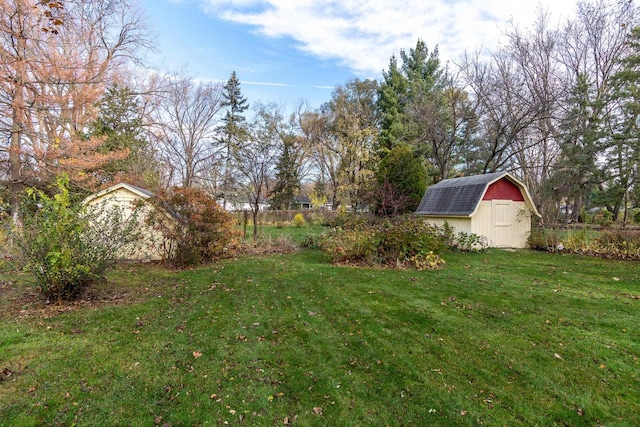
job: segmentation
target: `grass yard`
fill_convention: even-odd
[[[60,307],[44,306],[17,284],[2,284],[0,303],[0,425],[236,425],[450,425],[640,425],[640,264],[526,251],[444,255],[448,265],[442,271],[396,271],[332,266],[321,252],[307,250],[296,254],[241,258],[198,269],[172,272],[154,266],[124,267],[112,274],[106,287],[95,294],[93,300]]]
[[[312,235],[319,235],[328,228],[320,225],[311,225],[309,224],[301,227],[297,227],[290,225],[279,227],[268,225],[259,226],[259,236],[275,239],[282,237],[290,238],[293,241],[299,243],[303,240],[305,236]],[[247,228],[247,239],[252,239],[253,226],[249,225]],[[237,228],[242,231],[241,227]]]

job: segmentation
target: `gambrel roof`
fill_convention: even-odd
[[[428,188],[417,209],[416,214],[435,216],[458,216],[469,217],[474,214],[490,185],[504,178],[516,185],[520,190],[526,203],[535,215],[539,215],[524,184],[519,181],[507,172],[496,172],[487,174],[442,180],[438,183]]]

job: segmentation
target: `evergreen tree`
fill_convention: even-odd
[[[289,134],[283,137],[282,144],[282,148],[276,164],[276,183],[271,193],[271,198],[270,205],[276,209],[289,209],[298,190],[300,185],[298,174],[298,169],[294,152],[296,140],[295,135]]]
[[[614,89],[613,96],[618,108],[617,113],[613,116],[615,121],[612,125],[613,137],[610,145],[607,150],[608,168],[611,175],[603,195],[606,203],[615,218],[617,218],[621,208],[625,203],[630,190],[640,182],[640,48],[640,27],[635,27],[628,36],[629,55],[621,60],[622,68],[611,78]],[[637,205],[640,200],[635,200]]]
[[[377,174],[377,189],[376,212],[383,215],[395,215],[415,211],[427,187],[427,171],[420,159],[415,155],[407,144],[398,144],[381,160]]]
[[[227,142],[232,144],[234,139],[241,137],[246,131],[244,125],[247,119],[242,115],[249,107],[247,99],[241,95],[241,91],[240,82],[234,70],[224,87],[222,93],[223,99],[222,106],[227,109],[226,113],[222,121],[224,122],[223,131],[223,136]]]
[[[223,198],[223,204],[234,197],[235,192],[233,162],[234,157],[239,145],[248,138],[248,134],[246,120],[244,113],[249,107],[247,99],[242,96],[240,82],[234,70],[223,88],[222,95],[223,99],[222,104],[223,108],[226,108],[226,113],[222,120],[223,124],[220,129],[220,137],[218,141],[222,146],[223,154],[221,165],[221,180],[218,191]]]
[[[407,118],[405,114],[405,110],[407,101],[408,82],[406,77],[402,74],[398,66],[396,57],[392,55],[390,62],[388,71],[383,71],[383,80],[380,85],[378,92],[377,107],[380,112],[380,133],[379,142],[381,153],[382,157],[397,144],[407,140],[406,132]]]
[[[568,102],[571,107],[561,124],[563,135],[560,145],[561,153],[548,184],[553,188],[559,199],[564,198],[571,206],[572,220],[577,221],[580,210],[584,208],[588,196],[597,185],[602,182],[601,172],[597,165],[597,159],[602,150],[602,121],[600,115],[602,104],[594,99],[594,89],[584,74],[580,74],[570,96]]]
[[[114,181],[124,180],[132,184],[154,188],[159,185],[159,168],[155,161],[148,141],[143,134],[142,108],[136,94],[129,88],[116,85],[109,88],[98,104],[100,110],[90,129],[91,136],[103,137],[104,141],[98,149],[100,153],[107,153],[128,150],[129,154],[126,158],[111,161],[91,172],[99,177],[99,182],[104,186],[115,183]]]

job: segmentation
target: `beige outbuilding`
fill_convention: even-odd
[[[151,204],[144,203],[154,196],[153,192],[125,183],[119,183],[89,196],[82,202],[90,209],[97,209],[101,212],[108,212],[116,208],[123,215],[132,215],[135,210],[137,212],[142,239],[133,251],[129,251],[121,258],[130,260],[147,261],[153,261],[163,259],[167,247],[171,247],[160,232],[144,222],[147,216],[157,213]],[[163,211],[161,215],[168,215]]]
[[[446,179],[428,188],[415,214],[424,216],[431,224],[442,225],[446,223],[454,228],[456,232],[472,233],[486,237],[489,246],[507,248],[525,248],[531,229],[532,216],[540,216],[525,185],[507,172],[499,172],[474,176]]]

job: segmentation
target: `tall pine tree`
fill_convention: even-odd
[[[98,148],[99,153],[107,153],[128,150],[128,156],[124,158],[113,160],[91,171],[97,178],[101,186],[111,185],[118,181],[123,181],[155,190],[159,185],[160,178],[159,167],[155,161],[149,142],[144,136],[143,131],[142,108],[135,92],[128,87],[115,85],[107,89],[102,99],[98,102],[99,112],[90,129],[90,134],[95,137],[101,137],[105,140]]]
[[[286,134],[282,139],[282,147],[276,163],[276,183],[271,193],[271,198],[270,205],[276,209],[289,209],[300,186],[300,181],[298,175],[298,166],[296,163],[296,157],[294,152],[296,141],[296,136],[292,134]]]
[[[247,99],[242,95],[241,91],[240,82],[234,70],[223,88],[222,95],[223,99],[222,104],[223,108],[226,108],[226,113],[222,120],[224,125],[220,127],[220,137],[218,142],[221,144],[223,153],[220,166],[221,170],[221,181],[219,187],[219,194],[223,199],[223,204],[235,197],[235,190],[233,165],[234,153],[240,144],[248,138],[248,133],[244,113],[249,107]]]

